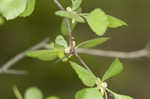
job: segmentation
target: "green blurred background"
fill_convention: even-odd
[[[13,93],[12,88],[16,84],[23,94],[25,89],[32,86],[36,86],[41,89],[46,96],[54,95],[59,96],[63,99],[73,99],[76,91],[84,87],[80,81],[77,76],[71,68],[68,63],[63,63],[61,62],[56,64],[53,62],[45,62],[30,58],[26,58],[14,65],[13,69],[20,69],[28,71],[28,75],[10,75],[0,74],[0,99],[16,99]],[[149,11],[150,7],[150,0],[88,0],[84,0],[82,7],[84,12],[92,11],[95,8],[101,8],[107,13],[125,20],[129,26],[117,29],[108,29],[106,36],[110,36],[110,40],[103,45],[97,48],[101,49],[121,51],[132,51],[144,48],[150,38],[150,15]],[[8,22],[1,26],[0,27],[0,65],[2,65],[15,55],[21,52],[35,44],[39,42],[43,39],[48,36],[52,41],[60,31],[60,17],[56,17],[53,12],[58,9],[52,0],[37,0],[36,8],[34,13],[30,16],[26,18],[19,18]],[[120,59],[124,64],[124,72],[110,80],[109,81],[109,88],[111,88],[115,91],[122,94],[126,94],[132,96],[136,99],[149,99],[150,81],[149,74],[150,76],[150,59],[142,58],[138,59]],[[100,57],[85,55],[81,55],[85,61],[90,67],[98,76],[102,75],[111,63],[113,58],[104,57]],[[89,28],[87,24],[79,24],[73,34],[78,42],[82,41],[96,37]],[[60,0],[66,7],[70,4],[69,0]]]

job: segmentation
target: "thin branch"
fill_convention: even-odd
[[[86,69],[92,74],[96,77],[95,75],[88,66],[78,54],[75,50],[75,55],[79,60],[85,68]]]
[[[28,49],[21,53],[20,53],[11,59],[3,65],[0,69],[0,73],[11,73],[16,74],[20,73],[18,74],[22,73],[21,74],[25,72],[23,71],[9,70],[9,68],[10,68],[16,63],[22,59],[26,56],[26,52],[32,51],[35,50],[42,48],[44,48],[47,44],[49,40],[48,39],[47,37],[46,39],[45,39],[31,48]]]
[[[146,49],[142,49],[137,51],[128,52],[112,51],[103,50],[95,49],[87,49],[79,48],[75,50],[78,51],[76,52],[83,54],[93,55],[97,56],[112,57],[116,57],[120,58],[131,59],[145,57],[150,58],[150,50]],[[48,43],[48,39],[47,38],[45,39],[31,48],[24,51],[25,52],[20,53],[11,59],[3,65],[0,69],[0,73],[15,74],[23,74],[26,72],[22,71],[10,70],[11,67],[16,63],[26,57],[25,53],[31,51],[37,50],[42,48],[49,49],[50,49],[50,47]],[[80,56],[78,56],[78,60],[79,58],[82,63],[82,65],[84,61],[82,60]],[[85,62],[84,65],[85,67]]]
[[[71,48],[72,51],[73,48],[73,42],[72,38],[71,27],[70,22],[68,18],[66,18],[67,29],[69,33],[69,44]]]
[[[142,49],[137,51],[130,52],[126,52],[114,51],[101,50],[97,49],[86,49],[78,48],[77,51],[79,53],[85,54],[98,56],[111,57],[121,58],[130,59],[144,57],[150,58],[150,50],[146,49]]]
[[[71,48],[71,52],[73,48],[73,42],[72,37],[71,26],[69,18],[66,17],[65,19],[67,26],[67,30],[69,34],[69,44]],[[65,9],[59,2],[58,0],[54,0],[54,1],[58,7],[59,9],[64,11]]]
[[[19,70],[15,70],[11,69],[12,70],[0,71],[0,74],[9,74],[22,75],[27,74],[27,72]]]
[[[67,29],[69,34],[69,40],[70,50],[71,54],[73,51],[75,55],[86,69],[94,75],[94,74],[86,64],[78,54],[75,50],[73,44],[72,34],[71,30],[71,26],[69,18],[66,17],[65,20],[67,25]],[[54,0],[54,1],[61,10],[64,10],[63,6],[57,1],[59,0]]]
[[[73,44],[72,34],[71,30],[71,26],[69,18],[66,17],[65,20],[67,25],[67,29],[69,34],[69,39],[70,53],[76,54],[75,55],[86,69],[90,72],[95,76],[94,74],[86,64],[78,54],[75,50]],[[61,10],[64,10],[63,6],[57,1],[59,0],[54,0],[54,1]],[[59,60],[58,59],[58,61],[59,61]]]
[[[59,8],[59,9],[64,10],[65,10],[63,6],[57,1],[59,0],[54,0],[54,1]]]

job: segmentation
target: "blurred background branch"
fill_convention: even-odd
[[[37,50],[45,47],[46,43],[47,44],[49,40],[50,39],[46,38],[45,39],[32,47],[28,49],[23,52],[18,54],[18,55],[15,56],[3,65],[0,69],[0,73],[15,74],[23,74],[27,73],[24,71],[10,70],[8,69],[10,68],[16,63],[22,59],[26,57],[26,52],[31,51]]]
[[[150,51],[146,49],[145,48],[137,51],[129,52],[114,51],[103,50],[95,49],[85,49],[79,48],[77,51],[80,53],[91,55],[100,56],[111,57],[122,58],[129,59],[133,58],[148,57],[149,59],[150,55],[149,56],[150,52]]]

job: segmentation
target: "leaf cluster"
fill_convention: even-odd
[[[66,62],[68,61],[70,64],[72,68],[76,73],[81,81],[87,88],[82,89],[77,92],[75,96],[75,99],[107,99],[108,97],[108,93],[111,93],[115,99],[133,99],[132,97],[118,94],[110,90],[106,81],[107,80],[117,75],[121,72],[123,71],[123,66],[119,59],[116,58],[102,77],[96,76],[95,77],[94,73],[88,71],[88,70],[77,63],[72,61],[71,57],[75,55],[76,57],[76,50],[79,48],[84,48],[88,49],[93,48],[104,43],[105,42],[110,38],[106,37],[101,37],[104,36],[108,28],[117,28],[123,26],[127,26],[127,23],[122,20],[110,15],[106,13],[101,9],[100,8],[96,8],[90,12],[85,14],[82,10],[81,5],[83,1],[81,0],[71,0],[72,4],[69,8],[67,6],[65,10],[59,10],[55,12],[56,15],[61,17],[62,21],[60,30],[62,34],[57,36],[56,37],[55,41],[51,41],[49,45],[51,49],[45,49],[29,52],[26,53],[27,56],[45,61],[50,61],[54,60]],[[5,20],[10,20],[14,19],[18,17],[26,17],[32,14],[35,8],[35,5],[36,1],[34,0],[0,0],[0,24],[4,24]],[[70,35],[68,29],[69,27],[72,33],[78,23],[87,23],[91,29],[97,36],[102,36],[76,44],[76,41],[71,36],[71,41],[64,39]],[[18,87],[14,87],[13,89],[17,99],[58,99],[60,98],[54,96],[50,97],[44,98],[43,93],[37,88],[33,87],[26,90],[24,95],[23,97],[17,88]],[[67,23],[66,21],[66,17],[68,21],[69,19],[69,23]],[[70,26],[71,27],[66,26],[69,24]]]
[[[107,88],[108,85],[105,81],[117,75],[121,72],[122,72],[123,68],[122,64],[119,59],[115,59],[108,69],[104,74],[102,78],[96,76],[75,62],[71,61],[69,58],[75,54],[70,52],[71,48],[68,44],[67,42],[62,35],[58,35],[55,40],[55,42],[50,44],[50,45],[52,49],[50,50],[41,50],[32,52],[28,52],[27,55],[31,57],[36,58],[43,60],[53,60],[57,58],[58,57],[64,61],[64,58],[67,62],[69,59],[69,62],[73,69],[76,73],[83,84],[88,87],[81,90],[76,93],[75,98],[76,99],[107,99],[108,92],[112,94],[113,95],[115,99],[132,99],[131,97],[123,95],[118,94],[114,92]],[[75,26],[79,23],[87,23],[94,33],[99,36],[103,36],[108,28],[115,28],[120,27],[126,25],[124,26],[128,25],[123,21],[115,17],[109,15],[105,13],[102,9],[98,8],[95,9],[89,13],[83,13],[80,6],[82,2],[82,0],[72,0],[72,7],[67,7],[66,10],[60,10],[55,12],[55,14],[61,17],[62,17],[61,32],[64,36],[69,36],[68,29],[65,18],[69,18],[71,27],[71,33],[75,28]],[[99,37],[97,38],[82,42],[80,44],[76,44],[75,40],[73,46],[75,50],[79,48],[85,48],[87,49],[95,47],[102,44],[110,38],[106,37]],[[69,53],[70,53],[68,57],[64,57]]]

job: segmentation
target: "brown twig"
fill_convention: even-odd
[[[79,48],[78,47],[77,52],[84,54],[93,55],[98,56],[111,57],[122,58],[127,59],[131,59],[145,57],[150,58],[150,50],[149,50],[145,48],[140,50],[129,52],[114,51],[110,51],[97,49],[87,49]]]
[[[65,10],[63,6],[57,1],[59,0],[54,0],[54,1],[59,8],[59,9],[64,10]]]
[[[69,19],[70,18],[66,18],[67,29],[69,34],[69,41],[70,49],[70,53],[76,54],[75,55],[86,69],[94,75],[94,74],[86,64],[78,54],[75,50],[74,46],[73,45],[72,35],[70,22]],[[58,0],[54,0],[54,1],[61,10],[65,10],[63,6],[60,4]]]
[[[71,48],[71,52],[73,48],[73,42],[72,37],[71,26],[69,18],[65,18],[66,24],[67,24],[67,28],[69,35],[69,44]],[[59,2],[58,0],[54,0],[54,1],[58,7],[59,9],[64,11],[65,9]]]
[[[103,50],[97,49],[87,49],[80,48],[76,49],[77,52],[83,54],[93,55],[98,56],[111,57],[115,57],[129,59],[140,58],[145,57],[150,58],[150,50],[148,49],[144,49],[146,48],[136,51],[128,52],[112,51]],[[21,71],[10,70],[10,69],[13,65],[22,59],[26,57],[25,53],[29,51],[37,50],[42,48],[49,49],[50,49],[50,47],[48,43],[48,39],[47,38],[45,39],[31,48],[24,51],[25,52],[20,53],[11,59],[3,65],[2,66],[0,69],[0,73],[6,73],[10,74],[11,73],[16,74],[20,73],[18,74],[22,73],[21,74],[25,72]]]
[[[76,57],[77,57],[84,67],[86,69],[92,74],[96,77],[95,75],[88,66],[78,54],[76,51],[74,52]]]

